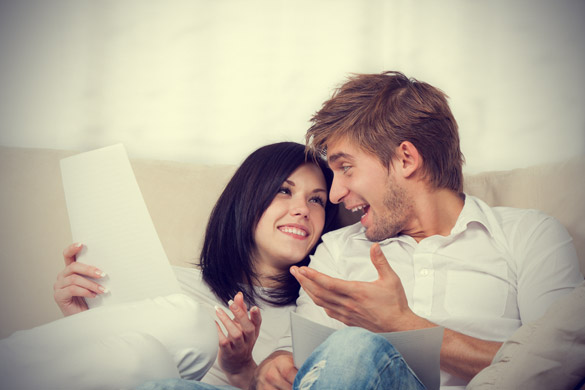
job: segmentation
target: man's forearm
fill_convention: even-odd
[[[459,333],[449,329],[445,329],[443,343],[441,349],[441,368],[445,371],[462,378],[469,380],[486,367],[490,365],[496,353],[503,344],[500,342],[488,341],[479,339]]]
[[[443,340],[440,355],[440,359],[441,369],[449,373],[467,380],[471,379],[484,368],[490,365],[495,355],[503,343],[475,338],[447,328],[445,328]],[[418,329],[437,326],[438,325],[421,317],[415,316],[402,325],[402,329],[394,329],[390,331]]]

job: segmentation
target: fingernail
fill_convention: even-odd
[[[228,302],[228,306],[229,306],[233,305],[234,301],[230,299]]]
[[[259,308],[256,306],[255,306],[251,308],[250,311],[257,312],[259,311]]]
[[[305,276],[307,275],[307,271],[303,268],[300,268],[299,270],[299,274],[300,273]]]
[[[293,276],[296,275],[296,267],[292,267],[291,266],[290,271]]]
[[[103,293],[109,293],[109,289],[105,287],[101,286],[99,286],[98,289]]]
[[[219,306],[215,305],[214,304],[215,311],[217,312],[221,311],[220,310]]]
[[[95,272],[95,274],[99,276],[100,277],[105,277],[107,274],[104,272],[98,269],[96,269]]]
[[[74,244],[74,247],[77,248],[81,247],[83,244],[80,242],[78,242]]]

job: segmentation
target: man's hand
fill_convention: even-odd
[[[342,322],[349,326],[359,326],[374,332],[382,332],[397,331],[431,327],[435,325],[415,315],[409,307],[401,281],[388,263],[378,244],[374,243],[371,247],[370,252],[371,261],[378,272],[379,278],[373,282],[366,282],[346,281],[330,277],[308,267],[291,267],[291,272],[299,282],[302,287],[317,305],[323,307],[329,316]]]
[[[291,390],[294,379],[298,370],[294,366],[292,353],[284,351],[276,351],[263,361],[257,368],[249,390]]]
[[[350,326],[359,326],[374,332],[388,332],[427,328],[437,325],[414,314],[408,306],[403,286],[399,278],[389,265],[378,244],[376,243],[371,246],[370,254],[371,260],[380,277],[374,282],[350,282],[330,277],[306,267],[291,267],[291,272],[316,304],[324,308],[328,315]],[[468,380],[489,365],[502,343],[477,339],[446,328],[441,351],[441,369]]]

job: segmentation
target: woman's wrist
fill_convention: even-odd
[[[251,359],[242,365],[236,370],[232,370],[229,372],[225,370],[224,371],[228,380],[231,385],[241,389],[248,389],[249,386],[255,372],[257,365],[253,359]]]

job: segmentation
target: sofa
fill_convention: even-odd
[[[62,185],[59,160],[79,152],[71,151],[10,147],[0,146],[0,213],[2,221],[0,229],[0,279],[0,338],[8,337],[14,331],[33,327],[61,317],[61,313],[52,299],[52,287],[58,273],[63,267],[62,250],[72,242]],[[197,260],[208,216],[218,196],[236,168],[232,165],[207,165],[145,159],[131,159],[131,163],[148,209],[169,261],[173,264],[187,266]],[[581,156],[562,162],[506,171],[466,174],[464,192],[477,196],[493,206],[508,206],[539,209],[555,217],[565,226],[572,237],[580,260],[581,272],[585,271],[585,157]],[[341,227],[353,222],[355,217],[341,209],[338,222]]]

